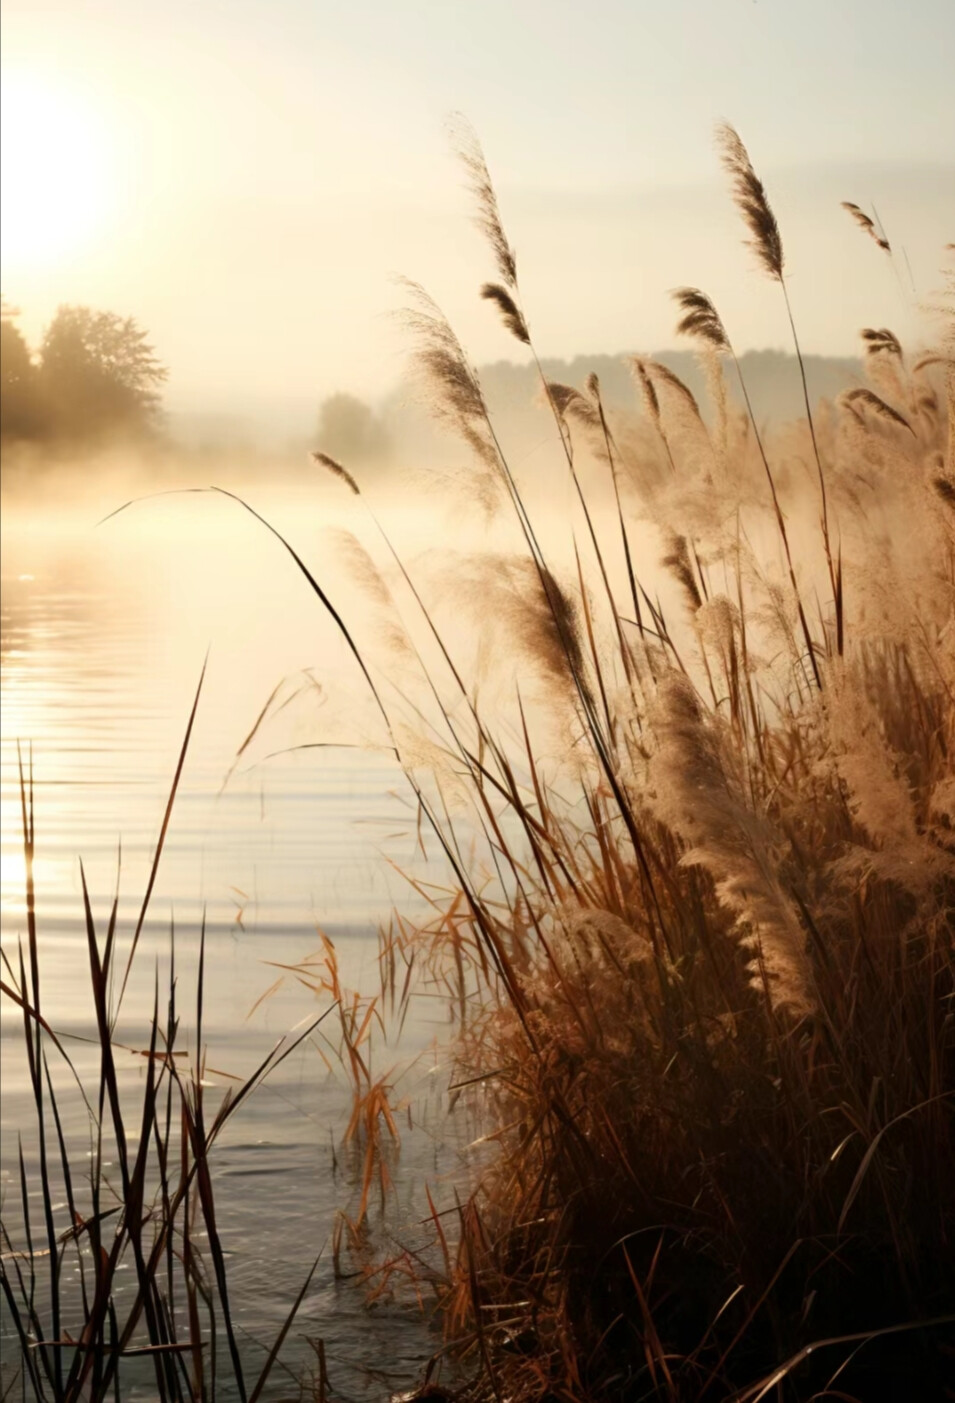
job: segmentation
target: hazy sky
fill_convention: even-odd
[[[400,377],[402,336],[388,313],[402,301],[393,274],[423,281],[450,313],[475,361],[512,356],[516,348],[475,293],[490,271],[444,131],[449,112],[464,111],[483,140],[519,265],[531,328],[543,354],[657,349],[674,344],[668,288],[691,281],[713,294],[739,347],[785,344],[785,327],[775,289],[754,272],[713,151],[712,126],[721,117],[735,122],[768,189],[783,229],[796,314],[809,349],[851,353],[859,326],[884,323],[910,332],[911,311],[887,262],[838,208],[844,198],[875,205],[895,246],[905,249],[920,296],[939,287],[943,245],[955,237],[955,1],[943,0],[592,0],[187,0],[4,0],[2,12],[3,131],[3,292],[35,337],[60,301],[80,302],[137,316],[172,370],[168,398],[173,408],[306,404],[339,387],[377,395]]]

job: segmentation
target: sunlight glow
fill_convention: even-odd
[[[69,256],[100,229],[109,210],[111,188],[108,139],[94,113],[75,95],[20,73],[4,73],[0,95],[0,178],[2,185],[0,224],[4,265],[48,269]]]

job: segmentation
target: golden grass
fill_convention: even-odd
[[[770,435],[759,429],[727,328],[704,291],[678,289],[679,330],[697,340],[712,403],[702,409],[673,373],[643,357],[632,364],[644,412],[639,421],[608,413],[595,376],[581,388],[540,382],[554,425],[555,473],[566,473],[574,512],[561,553],[498,433],[476,372],[439,308],[415,287],[408,316],[418,373],[438,417],[471,451],[470,499],[508,522],[520,549],[460,557],[460,607],[477,615],[517,696],[505,716],[481,701],[488,670],[465,664],[464,627],[440,625],[420,567],[401,560],[347,466],[314,455],[365,506],[375,546],[387,549],[393,592],[364,554],[358,571],[390,625],[384,656],[372,656],[290,543],[279,537],[354,655],[419,809],[451,873],[447,892],[424,887],[434,918],[414,931],[399,921],[383,942],[381,995],[355,1002],[338,986],[333,957],[316,987],[334,993],[341,1018],[339,1052],[356,1088],[350,1138],[361,1148],[360,1201],[347,1233],[360,1253],[373,1183],[387,1190],[387,1143],[397,1135],[388,1077],[373,1076],[363,1046],[386,1005],[403,1017],[415,977],[429,977],[460,1026],[454,1095],[475,1096],[497,1158],[465,1204],[431,1206],[436,1238],[429,1273],[451,1335],[477,1370],[472,1395],[500,1400],[658,1400],[942,1397],[955,1360],[955,1123],[955,751],[955,345],[950,308],[941,345],[910,363],[889,328],[862,331],[868,379],[832,405],[812,405],[787,290],[781,231],[739,136],[721,128],[722,158],[761,267],[780,287],[804,397],[804,420]],[[494,188],[474,135],[459,129],[459,146],[499,279],[481,293],[540,366]],[[364,1272],[373,1286],[416,1269],[408,1253]],[[856,206],[845,206],[890,259],[888,240]],[[652,527],[659,547],[652,561],[636,547]]]
[[[443,421],[459,431],[525,542],[519,567],[487,556],[487,589],[521,578],[509,658],[521,695],[517,738],[477,704],[479,678],[463,678],[447,631],[429,681],[442,709],[431,729],[486,841],[486,866],[467,859],[437,773],[406,769],[456,878],[432,925],[403,940],[403,959],[421,958],[461,1018],[458,1084],[477,1088],[499,1156],[460,1213],[457,1253],[440,1289],[448,1329],[473,1356],[486,1396],[519,1400],[941,1397],[953,1367],[955,1188],[955,963],[955,472],[951,435],[955,398],[952,339],[910,365],[889,328],[862,331],[869,380],[829,406],[811,406],[786,290],[781,233],[741,140],[724,127],[720,149],[761,266],[781,286],[805,394],[805,420],[767,438],[755,422],[730,339],[711,300],[696,288],[679,289],[680,331],[698,338],[713,401],[704,414],[673,374],[642,358],[632,365],[646,415],[640,429],[608,421],[598,386],[541,385],[577,499],[573,579],[561,575],[498,439],[478,382],[455,335],[429,305],[423,363]],[[469,136],[464,157],[502,285],[483,287],[511,334],[534,350],[513,256],[483,157]],[[678,603],[661,605],[632,546],[636,521],[653,521]],[[580,471],[588,458],[613,484],[614,529],[597,528]],[[563,767],[538,759],[543,712],[562,737]],[[745,412],[735,411],[722,371],[727,359],[739,378]],[[535,677],[544,681],[548,705],[531,703]],[[889,255],[885,238],[846,206]]]

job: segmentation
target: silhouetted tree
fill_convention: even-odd
[[[389,445],[389,435],[373,409],[356,397],[346,393],[337,393],[324,400],[319,413],[317,448],[346,462],[380,456],[387,452]]]
[[[38,437],[42,428],[38,399],[37,369],[33,362],[29,348],[15,320],[19,312],[4,302],[0,304],[0,438],[7,440],[20,440]]]
[[[156,429],[160,402],[157,387],[166,380],[168,372],[155,355],[146,335],[133,318],[77,306],[61,306],[46,332],[40,350],[39,381],[54,436],[88,442],[118,433],[142,435]]]

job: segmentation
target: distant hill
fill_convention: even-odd
[[[516,453],[526,474],[543,462],[537,452],[554,431],[543,399],[535,365],[500,361],[477,368],[491,413],[507,453]],[[377,411],[394,447],[393,463],[426,468],[436,462],[461,463],[467,451],[454,434],[441,430],[407,386],[393,392]],[[805,412],[798,364],[794,356],[777,350],[748,351],[739,359],[759,426],[778,425],[803,416]],[[598,375],[605,404],[611,410],[642,414],[641,399],[632,379],[625,354],[580,355],[569,360],[547,359],[541,363],[547,380],[583,388],[587,376],[594,371]],[[862,380],[861,360],[810,355],[804,359],[811,402],[833,397]],[[691,351],[665,351],[652,357],[679,376],[696,397],[705,419],[710,413],[705,377],[697,358]],[[736,373],[728,363],[725,373],[731,396],[742,405]],[[387,475],[393,465],[354,462],[356,469]]]
[[[416,451],[426,453],[438,447],[444,439],[407,384],[402,384],[378,401],[363,405],[351,395],[334,395],[323,406],[300,400],[246,404],[240,409],[177,410],[166,414],[166,423],[172,440],[188,450],[211,453],[217,450],[282,452],[293,463],[307,464],[307,448],[320,446],[353,466],[386,472],[390,462],[405,460]],[[741,363],[756,415],[761,423],[779,423],[801,416],[804,412],[798,366],[792,354],[767,350],[743,354]],[[534,365],[500,361],[477,367],[491,410],[509,430],[534,432],[548,416],[541,403],[539,379]],[[611,409],[640,411],[640,403],[627,364],[626,354],[580,355],[569,360],[545,359],[542,366],[548,379],[582,388],[588,373],[598,374],[605,402]],[[391,452],[371,453],[364,444],[340,442],[321,422],[322,411],[337,400],[347,400],[374,422],[380,438],[391,441]],[[862,366],[858,359],[808,355],[805,362],[811,399],[833,396],[861,380]],[[666,351],[652,356],[678,375],[697,397],[704,416],[708,413],[706,386],[699,362],[691,351]],[[732,394],[740,400],[734,371],[727,365],[727,381]]]
[[[758,421],[782,423],[804,415],[801,380],[795,357],[782,351],[764,350],[746,352],[739,360]],[[638,403],[625,355],[578,356],[571,360],[546,359],[542,363],[546,378],[581,388],[590,372],[598,374],[604,399],[609,406],[637,408]],[[503,361],[481,367],[479,371],[490,405],[512,412],[538,395],[539,383],[536,367]],[[858,359],[809,355],[804,358],[811,401],[830,398],[861,380],[862,366]],[[696,356],[690,351],[664,351],[652,357],[679,376],[697,398],[705,414],[707,409],[705,379]],[[727,365],[727,382],[736,399],[741,400],[734,371]]]

